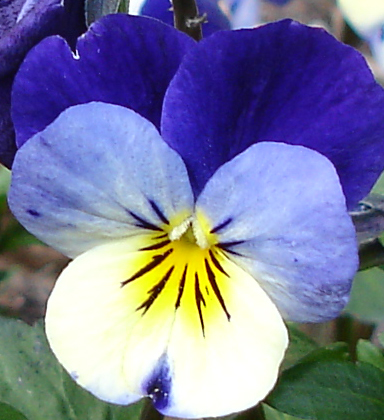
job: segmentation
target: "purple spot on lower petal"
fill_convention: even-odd
[[[28,208],[27,213],[34,217],[41,217],[41,213],[40,213],[37,211],[33,209],[29,209]]]
[[[74,371],[70,373],[70,375],[74,381],[78,381],[77,380],[79,377],[78,373],[75,371]]]
[[[169,404],[170,400],[170,393],[172,384],[169,364],[166,356],[164,354],[160,359],[151,376],[144,386],[144,388],[151,399],[152,399],[154,407],[158,410],[162,410],[166,408]]]

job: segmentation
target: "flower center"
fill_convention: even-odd
[[[225,269],[228,259],[225,252],[205,227],[201,227],[197,218],[189,217],[173,228],[171,222],[162,233],[157,232],[146,237],[147,245],[140,248],[135,264],[136,269],[128,279],[123,282],[121,286],[140,285],[141,291],[137,311],[141,311],[143,316],[150,310],[157,310],[161,312],[173,308],[176,314],[183,307],[183,312],[188,314],[188,322],[199,325],[204,336],[206,323],[211,317],[224,316],[230,321],[230,315],[223,298],[221,290],[230,279]]]

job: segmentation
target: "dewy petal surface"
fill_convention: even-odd
[[[254,277],[273,300],[284,318],[299,322],[319,322],[336,317],[347,302],[352,280],[358,265],[355,231],[345,206],[345,201],[334,166],[323,156],[307,148],[271,142],[264,142],[252,146],[219,169],[208,182],[196,204],[196,214],[202,213],[212,228],[212,235],[207,238],[208,243],[216,243],[232,259]]]
[[[132,109],[159,127],[163,97],[170,81],[177,69],[186,50],[194,45],[194,41],[186,35],[154,19],[118,14],[104,17],[92,25],[87,33],[78,40],[76,55],[73,55],[67,43],[59,37],[48,38],[38,45],[28,56],[21,67],[14,84],[12,99],[13,103],[12,114],[16,132],[16,140],[19,147],[34,134],[42,130],[49,124],[65,109],[71,106],[92,101],[100,101],[124,106]]]
[[[166,415],[189,418],[223,415],[250,407],[264,398],[276,381],[279,366],[287,344],[287,333],[281,317],[276,308],[254,279],[216,250],[216,260],[222,271],[209,262],[209,251],[182,240],[163,244],[164,239],[151,234],[111,242],[93,249],[76,258],[61,275],[48,302],[46,324],[48,340],[59,360],[77,382],[100,398],[115,403],[126,404],[149,394],[156,408]],[[210,265],[214,278],[208,278],[205,263]]]
[[[366,195],[383,169],[384,163],[384,91],[375,81],[362,56],[353,49],[340,43],[322,29],[307,27],[293,21],[281,21],[252,30],[219,32],[204,40],[185,57],[166,94],[162,122],[162,137],[184,158],[196,196],[202,190],[205,184],[218,167],[254,143],[261,141],[275,141],[306,146],[323,154],[332,161],[340,178],[349,208]]]
[[[112,238],[126,237],[143,230],[156,231],[173,216],[187,217],[193,208],[193,198],[185,168],[179,156],[166,145],[153,125],[132,110],[115,105],[100,103],[90,103],[73,107],[65,111],[46,129],[32,138],[18,151],[15,160],[9,198],[10,208],[21,223],[37,237],[67,255],[72,257]]]

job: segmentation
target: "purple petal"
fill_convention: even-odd
[[[192,210],[193,200],[188,178],[182,160],[162,139],[153,125],[129,109],[105,103],[88,103],[67,109],[51,125],[31,139],[17,152],[12,171],[12,180],[8,198],[11,210],[25,228],[51,246],[72,257],[103,243],[130,236],[159,231],[158,226],[167,221],[173,219],[174,215],[188,209]]]
[[[163,136],[179,153],[186,163],[194,190],[197,195],[218,167],[254,143],[261,141],[275,141],[306,146],[320,152],[329,158],[335,166],[340,178],[349,208],[366,195],[384,167],[384,91],[375,81],[362,56],[351,48],[341,44],[323,30],[308,27],[286,19],[257,29],[228,32],[219,32],[204,40],[186,56],[170,86],[165,98],[162,125]]]
[[[33,8],[29,11],[17,22],[17,19],[25,2],[9,2],[0,8],[1,16],[0,55],[0,77],[1,77],[17,70],[25,55],[34,45],[46,36],[57,33],[57,25],[62,29],[62,22],[64,11],[60,0],[41,0],[35,4]]]
[[[5,0],[0,5],[0,33],[2,34],[6,31],[13,27],[16,23],[19,14],[25,1],[26,0]]]
[[[197,0],[197,4],[200,15],[207,14],[207,22],[202,25],[203,35],[208,36],[217,31],[220,30],[230,29],[230,24],[228,19],[220,8],[219,8],[217,0]],[[153,17],[162,21],[163,22],[173,26],[173,13],[170,1],[168,0],[147,0],[143,5],[140,12],[141,15]]]
[[[358,265],[357,248],[355,230],[346,209],[344,196],[334,167],[324,156],[304,147],[270,142],[263,142],[252,146],[219,169],[208,182],[196,203],[197,213],[201,212],[210,222],[220,247],[228,257],[252,275],[266,291],[286,319],[299,322],[320,322],[336,317],[344,307],[348,298],[352,280]]]
[[[14,131],[12,122],[10,114],[10,105],[11,89],[13,80],[13,76],[6,76],[2,78],[0,85],[0,161],[8,167],[10,167],[13,161],[14,156],[16,152],[16,146],[14,138]]]
[[[37,1],[31,0],[16,0],[3,2],[0,6],[0,124],[0,161],[10,168],[16,148],[13,125],[10,117],[11,97],[11,87],[14,75],[25,56],[30,49],[45,37],[55,34],[60,34],[72,41],[85,30],[83,3],[81,0],[66,0],[63,7],[61,0],[41,0]]]
[[[19,147],[34,134],[42,130],[56,118],[62,111],[71,106],[94,101],[100,101],[124,106],[132,109],[159,127],[163,98],[170,81],[177,69],[184,54],[189,47],[194,45],[194,41],[182,33],[153,19],[123,15],[108,15],[91,26],[89,30],[78,42],[76,57],[72,52],[64,40],[58,37],[52,37],[43,41],[29,54],[21,67],[14,83],[12,115],[15,127],[17,143]]]

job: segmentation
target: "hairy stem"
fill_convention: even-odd
[[[190,36],[197,41],[202,40],[202,24],[205,20],[205,16],[199,16],[197,5],[195,0],[172,0],[174,16],[174,24],[176,28]]]

